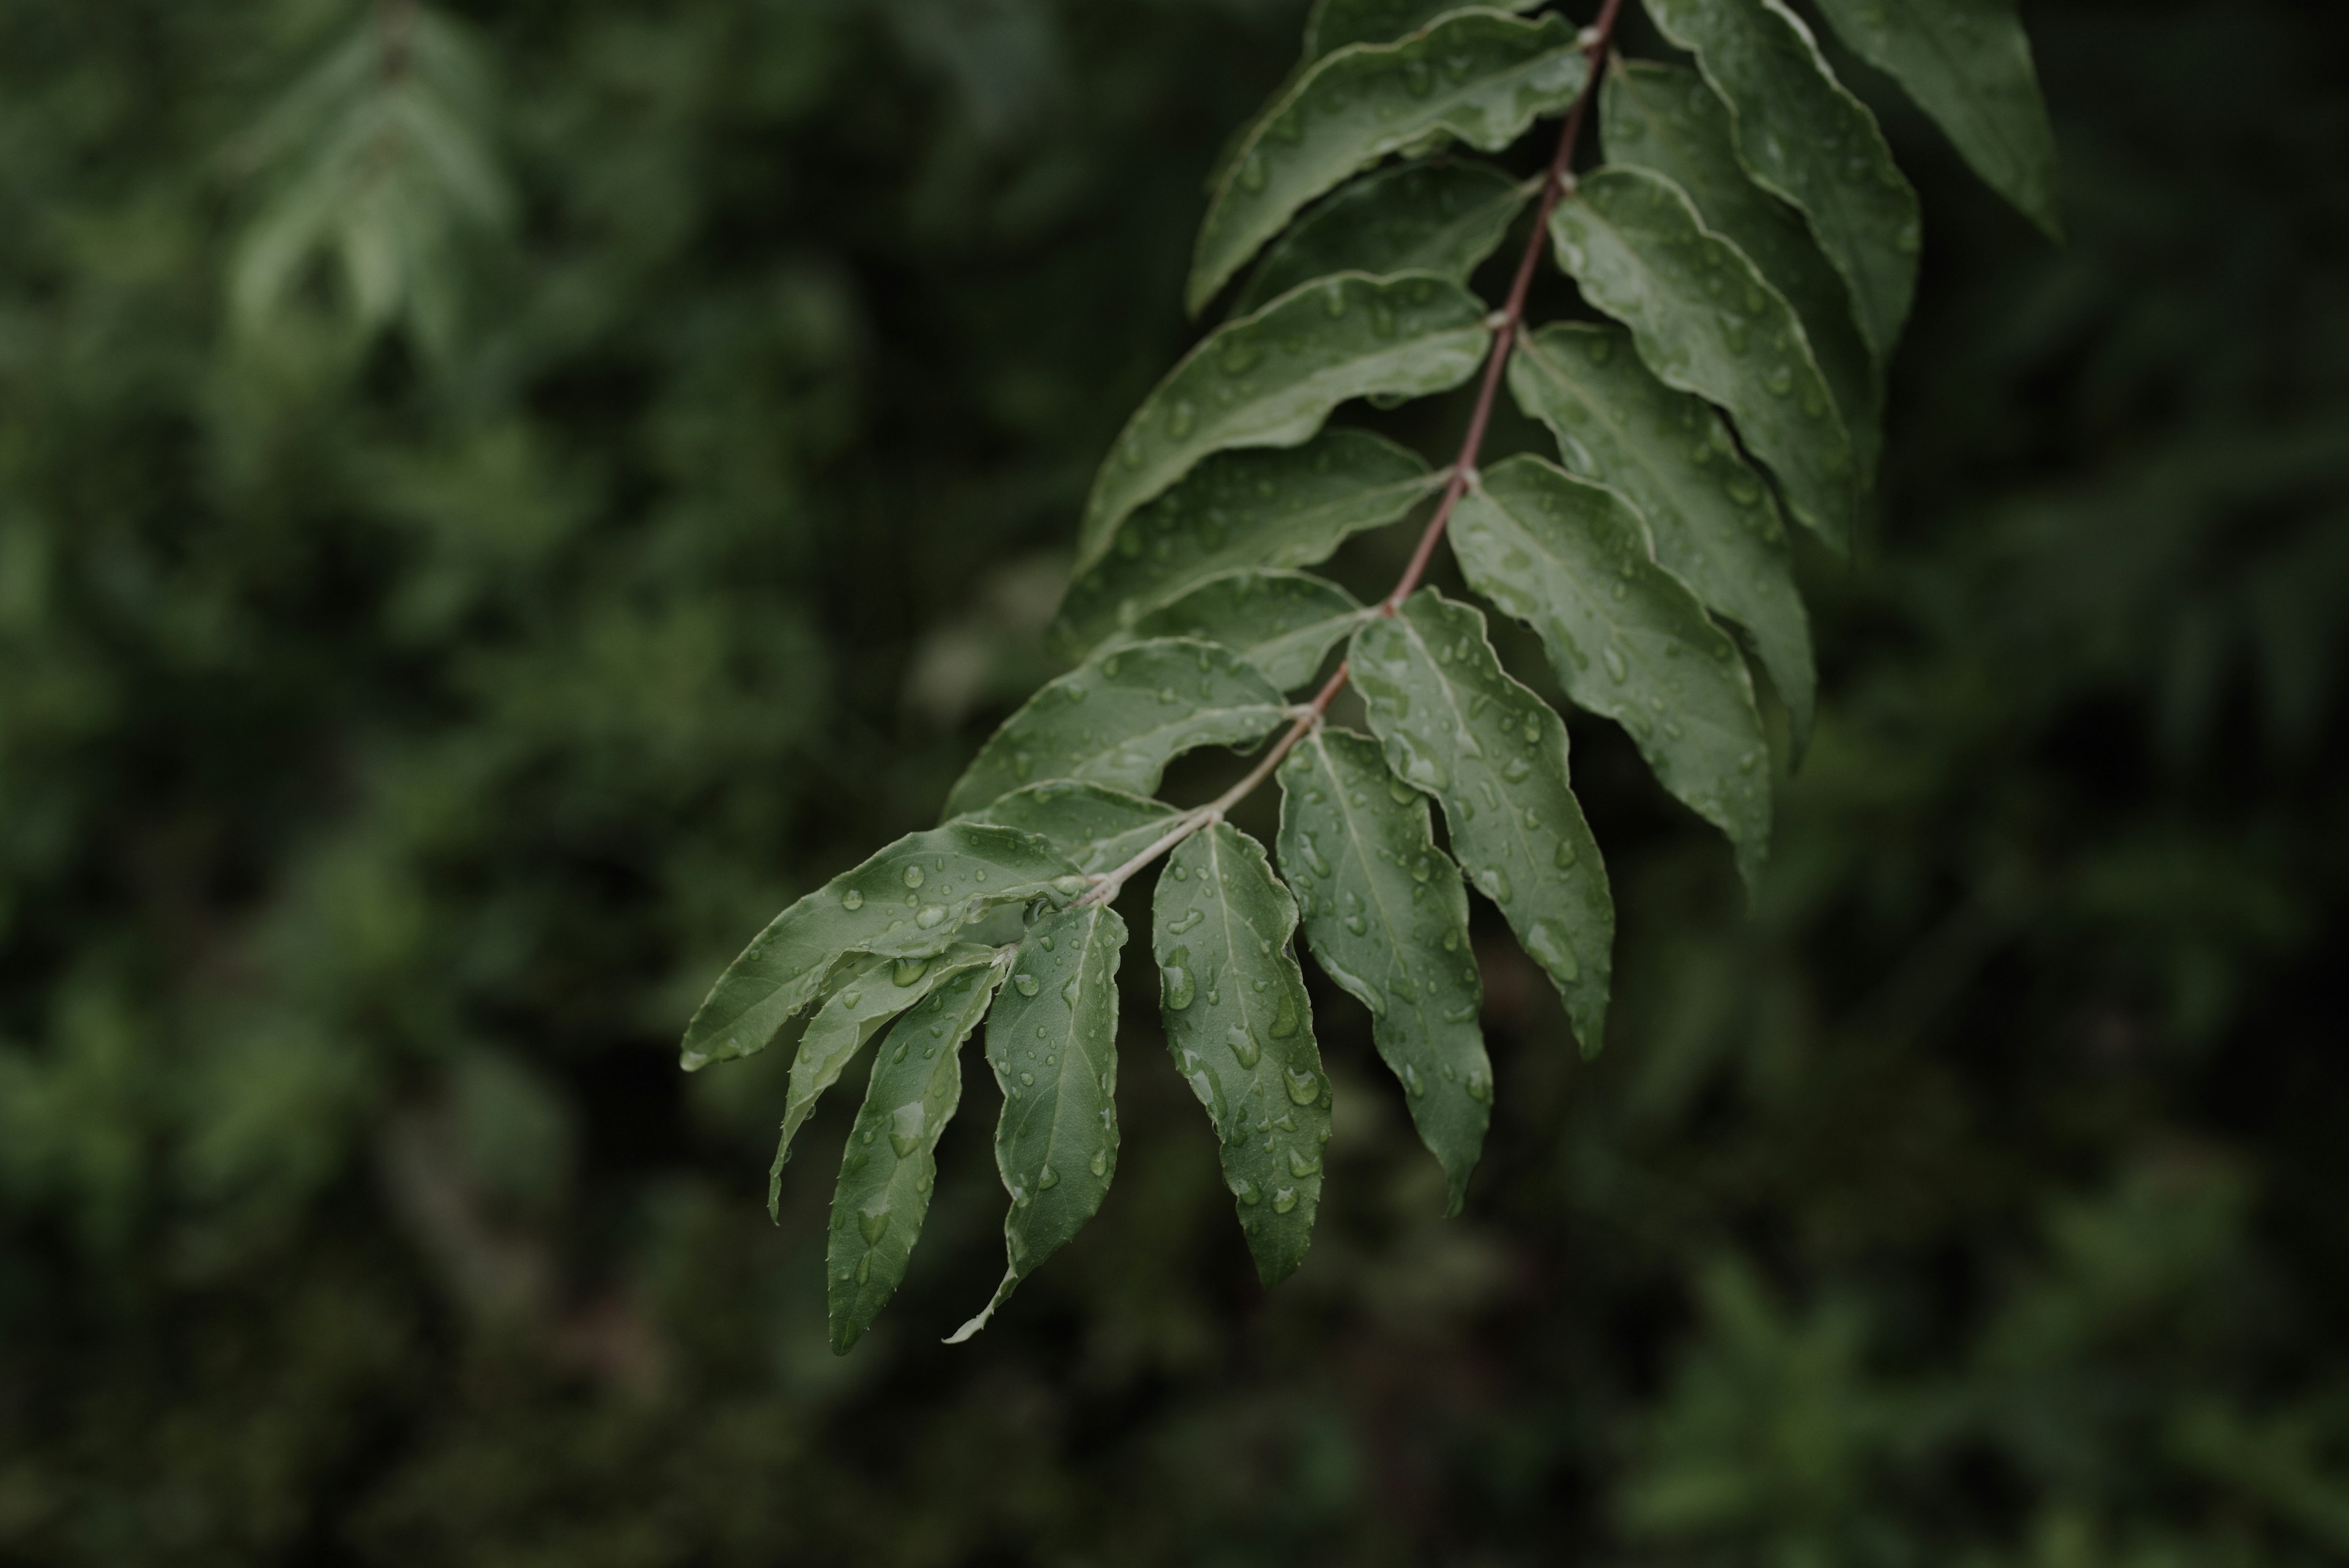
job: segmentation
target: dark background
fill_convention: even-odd
[[[1096,456],[1189,333],[1177,303],[1206,165],[1293,56],[1297,6],[1254,0],[545,0],[465,4],[513,217],[440,257],[461,331],[357,330],[331,290],[243,326],[226,304],[237,246],[284,197],[238,138],[367,12],[342,1],[0,0],[0,1562],[50,1564],[2314,1564],[2349,1558],[2349,1234],[2341,937],[2349,877],[2343,624],[2349,589],[2349,23],[2340,6],[2262,0],[2035,0],[2027,9],[2064,158],[2069,245],[2052,249],[1977,186],[1923,120],[1861,74],[1927,204],[1923,293],[1895,382],[1887,479],[1855,565],[1806,561],[1826,670],[1818,741],[1785,792],[1769,885],[1749,917],[1720,841],[1663,798],[1606,726],[1576,721],[1577,775],[1609,856],[1624,929],[1608,1050],[1581,1065],[1551,995],[1495,926],[1484,933],[1498,1114],[1464,1216],[1452,1221],[1350,1002],[1315,991],[1340,1099],[1329,1201],[1303,1272],[1269,1296],[1253,1282],[1201,1118],[1160,1052],[1140,944],[1128,954],[1122,1176],[1099,1220],[968,1346],[941,1347],[1001,1268],[991,1085],[976,1075],[906,1288],[851,1357],[825,1349],[821,1234],[844,1108],[826,1109],[788,1174],[780,1228],[761,1208],[785,1053],[683,1077],[673,1044],[715,971],[784,901],[933,815],[978,739],[1049,667],[1039,642]],[[1371,540],[1340,567],[1381,581],[1399,542]]]

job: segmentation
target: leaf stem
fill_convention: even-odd
[[[1493,346],[1462,445],[1436,509],[1396,586],[1377,607],[1380,615],[1392,618],[1420,583],[1460,497],[1475,480],[1477,463],[1501,381],[1518,337],[1526,304],[1553,211],[1570,188],[1572,161],[1622,1],[1605,0],[1596,20],[1580,36],[1588,66],[1588,80],[1569,109],[1554,156],[1543,179],[1534,224],[1502,309],[1495,316]],[[1096,881],[1078,901],[1080,907],[1113,901],[1126,880],[1201,828],[1217,821],[1268,778],[1299,741],[1322,722],[1327,710],[1349,679],[1350,666],[1342,661],[1326,683],[1247,775],[1210,803],[1182,814],[1160,838]]]

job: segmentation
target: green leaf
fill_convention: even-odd
[[[1444,483],[1417,454],[1363,431],[1326,430],[1301,446],[1288,449],[1226,452],[1207,458],[1168,492],[1136,513],[1116,535],[1115,547],[1072,582],[1049,637],[1054,648],[1071,659],[1082,657],[1103,639],[1206,580],[1239,567],[1299,567],[1319,563],[1352,534],[1394,522]]]
[[[1206,744],[1242,745],[1262,737],[1288,715],[1283,697],[1259,672],[1224,648],[1191,639],[1164,639],[1110,649],[1042,688],[987,742],[951,792],[945,810],[950,817],[978,811],[1030,782],[1058,779],[1091,782],[1139,794],[1154,792],[1168,760]]]
[[[957,1344],[980,1330],[1024,1277],[1066,1243],[1098,1210],[1113,1178],[1120,1141],[1115,1114],[1117,1006],[1116,972],[1128,933],[1121,917],[1107,906],[1088,906],[1050,913],[1030,929],[1011,966],[1009,982],[987,1023],[986,1053],[1004,1097],[996,1142],[998,1167],[1012,1200],[1005,1226],[1009,1267],[990,1303],[948,1339]]]
[[[1453,851],[1475,888],[1500,908],[1520,941],[1557,987],[1585,1055],[1595,1054],[1603,1042],[1615,918],[1605,867],[1569,781],[1567,732],[1558,714],[1502,669],[1477,610],[1423,588],[1394,616],[1367,621],[1351,644],[1352,676],[1392,770],[1404,781],[1431,793],[1443,804]]]
[[[1348,273],[1299,287],[1256,314],[1219,327],[1174,368],[1131,418],[1096,478],[1081,534],[1078,570],[1102,560],[1129,514],[1172,486],[1208,454],[1228,447],[1294,447],[1314,435],[1332,409],[1351,398],[1380,394],[1415,396],[1446,389],[1468,379],[1483,360],[1491,340],[1483,302],[1449,280],[1421,275],[1382,279]]]
[[[1469,940],[1467,899],[1457,867],[1433,844],[1426,797],[1393,777],[1376,742],[1350,731],[1317,728],[1292,750],[1279,770],[1282,803],[1278,846],[1280,872],[1299,898],[1307,943],[1325,973],[1371,1011],[1376,1049],[1403,1085],[1413,1125],[1447,1175],[1452,1212],[1458,1213],[1488,1125],[1494,1079],[1480,1030],[1481,981]]]
[[[1220,644],[1258,669],[1273,685],[1286,692],[1306,684],[1319,670],[1330,649],[1349,635],[1366,611],[1353,597],[1326,579],[1291,571],[1244,571],[1212,579],[1136,623],[1135,635],[1149,638],[1185,637]]]
[[[1748,675],[1733,644],[1686,587],[1653,561],[1642,519],[1620,495],[1528,455],[1511,458],[1490,469],[1460,502],[1450,525],[1454,548],[1470,586],[1539,633],[1561,684],[1574,703],[1623,725],[1665,788],[1729,836],[1748,889],[1755,888],[1767,851],[1770,825],[1767,743]]]
[[[1187,298],[1194,315],[1306,204],[1363,168],[1444,134],[1487,151],[1506,148],[1540,115],[1562,111],[1582,89],[1588,67],[1569,24],[1555,16],[1526,23],[1486,8],[1446,15],[1424,30],[1389,45],[1354,44],[1322,57],[1299,77],[1238,148],[1211,198],[1196,246]]]
[[[686,1070],[757,1052],[816,994],[833,961],[853,951],[891,958],[930,956],[945,951],[991,909],[1043,896],[1073,897],[1085,887],[1075,867],[1040,837],[1003,827],[958,823],[905,836],[792,905],[772,921],[726,970],[689,1022],[681,1050]]]
[[[1305,58],[1309,63],[1350,45],[1388,43],[1417,31],[1440,17],[1465,8],[1459,0],[1317,0],[1305,28]],[[1533,9],[1541,0],[1491,0],[1483,9],[1520,12]]]
[[[769,1209],[771,1217],[778,1214],[781,1179],[795,1134],[812,1113],[823,1094],[833,1086],[863,1046],[887,1023],[957,975],[994,960],[995,949],[979,944],[960,943],[930,959],[860,957],[810,1023],[794,1057],[778,1146],[770,1171]]]
[[[1056,778],[1017,789],[977,810],[972,818],[1040,835],[1084,873],[1107,873],[1163,836],[1177,811],[1152,797],[1094,784]]]
[[[1833,77],[1806,26],[1778,0],[1649,0],[1648,14],[1672,43],[1697,55],[1700,69],[1731,108],[1738,158],[1757,182],[1802,210],[1823,250],[1848,286],[1861,332],[1879,364],[1888,359],[1910,307],[1922,239],[1916,193],[1897,165],[1872,114]]]
[[[1312,1033],[1309,1001],[1290,943],[1297,923],[1296,902],[1272,874],[1262,846],[1230,825],[1216,821],[1176,847],[1154,891],[1153,940],[1162,981],[1162,1012],[1171,1054],[1221,1137],[1223,1170],[1262,1282],[1274,1285],[1296,1270],[1308,1249],[1320,1190],[1322,1154],[1330,1131],[1330,1095]]]
[[[1591,305],[1628,325],[1642,358],[1666,384],[1709,399],[1728,410],[1744,443],[1776,474],[1791,511],[1834,549],[1846,547],[1857,475],[1847,434],[1792,310],[1739,249],[1704,229],[1688,198],[1667,180],[1640,169],[1603,168],[1583,178],[1576,195],[1557,204],[1550,225],[1562,266],[1577,278]]]
[[[1799,751],[1813,722],[1816,676],[1806,615],[1793,577],[1785,530],[1766,484],[1745,463],[1716,413],[1703,400],[1667,388],[1641,365],[1623,330],[1607,323],[1549,325],[1521,342],[1509,368],[1510,388],[1520,408],[1552,429],[1568,470],[1619,491],[1637,507],[1649,525],[1657,560],[1713,610],[1744,627],[1788,711]]]
[[[936,1177],[935,1147],[961,1097],[960,1046],[986,1012],[1005,975],[1007,964],[991,962],[958,974],[900,1018],[877,1048],[868,1090],[847,1140],[832,1212],[826,1269],[832,1344],[835,1354],[845,1354],[856,1343],[901,1282],[926,1213]]]
[[[1345,270],[1382,275],[1423,271],[1463,284],[1501,243],[1512,220],[1537,188],[1484,162],[1441,159],[1380,170],[1356,181],[1312,209],[1273,244],[1233,305],[1233,315],[1245,314],[1314,278]]]
[[[1853,51],[1894,78],[1939,124],[1977,173],[2054,239],[2062,240],[2055,151],[2028,42],[2013,0],[1817,0],[1830,25]]]
[[[1736,160],[1729,109],[1699,74],[1682,66],[1618,59],[1609,73],[1599,99],[1608,158],[1615,164],[1646,168],[1678,185],[1691,200],[1705,226],[1743,250],[1768,283],[1793,306],[1850,436],[1863,481],[1874,469],[1880,442],[1880,377],[1853,316],[1850,294],[1795,211],[1751,182]]]

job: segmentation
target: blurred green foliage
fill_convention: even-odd
[[[1316,992],[1340,1096],[1330,1205],[1305,1271],[1263,1296],[1146,1007],[1124,1020],[1126,1162],[1102,1218],[970,1346],[931,1343],[987,1297],[1000,1249],[983,1105],[948,1132],[937,1209],[899,1305],[850,1359],[825,1352],[821,1179],[789,1183],[780,1228],[760,1210],[785,1053],[683,1079],[671,1053],[682,1017],[746,929],[872,845],[925,822],[989,719],[1050,671],[1040,643],[1092,461],[1185,336],[1175,304],[1204,169],[1290,57],[1294,5],[1056,0],[524,0],[419,14],[329,0],[0,5],[0,1561],[62,1564],[1404,1563],[2292,1565],[2349,1556],[2349,1267],[2340,949],[2349,877],[2349,20],[2285,0],[2039,0],[2030,14],[2064,151],[2068,248],[2044,248],[1889,94],[1877,97],[1928,202],[1927,291],[1894,394],[1886,492],[1856,568],[1810,563],[1828,670],[1819,731],[1750,919],[1723,853],[1604,726],[1576,726],[1577,766],[1625,912],[1614,1038],[1584,1067],[1540,979],[1498,940],[1485,955],[1499,1114],[1465,1217],[1454,1221],[1347,1000]],[[342,69],[339,112],[408,125],[397,175],[357,198],[329,180],[347,126],[301,95]],[[388,106],[336,58],[415,26],[440,62]],[[802,1160],[821,1172],[845,1117],[825,1116]]]

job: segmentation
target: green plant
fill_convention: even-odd
[[[1468,587],[1537,633],[1567,701],[1623,726],[1664,788],[1724,833],[1750,888],[1768,850],[1774,692],[1793,757],[1809,732],[1816,680],[1782,513],[1839,553],[1876,465],[1884,372],[1910,303],[1921,236],[1916,199],[1873,119],[1781,0],[1647,0],[1649,19],[1695,64],[1624,60],[1612,51],[1620,0],[1578,33],[1562,17],[1425,0],[1319,0],[1298,70],[1229,146],[1212,182],[1187,292],[1195,314],[1255,265],[1233,308],[1133,415],[1094,483],[1053,641],[1080,663],[1009,717],[949,793],[944,826],[908,836],[786,909],[724,973],[686,1033],[687,1068],[759,1053],[805,1011],[773,1178],[821,1094],[880,1035],[839,1179],[826,1269],[834,1348],[851,1347],[899,1282],[928,1205],[936,1141],[961,1096],[960,1044],[979,1026],[1004,1100],[997,1161],[1011,1197],[1004,1282],[965,1337],[1098,1209],[1117,1163],[1115,976],[1127,929],[1112,901],[1160,859],[1152,937],[1170,1051],[1220,1136],[1225,1176],[1263,1280],[1293,1272],[1310,1241],[1331,1108],[1292,938],[1373,1014],[1373,1037],[1460,1206],[1493,1097],[1463,879],[1494,902],[1557,990],[1586,1054],[1603,1041],[1615,919],[1605,867],[1572,787],[1561,716],[1501,664],[1481,611],[1422,584],[1446,535]],[[1984,176],[2053,234],[2052,149],[2020,26],[1998,0],[1831,1],[1823,9],[1849,46],[1900,79]],[[1325,424],[1353,399],[1387,406],[1477,384],[1458,455],[1442,470],[1383,436]],[[1393,589],[1371,606],[1307,573],[1350,535],[1427,514]],[[1206,804],[1179,810],[1153,797],[1175,756],[1270,738],[1252,767]],[[1480,465],[1502,385],[1560,452]],[[1601,319],[1531,324],[1526,305],[1546,247]],[[1505,153],[1541,118],[1564,119],[1547,168],[1525,181],[1446,151]],[[1275,855],[1226,819],[1240,801],[1277,775],[1283,795]],[[1497,310],[1466,286],[1531,206],[1530,232]],[[1575,156],[1594,101],[1609,161],[1578,174]],[[1350,682],[1372,734],[1324,722]],[[1345,656],[1306,702],[1291,702],[1342,642]],[[1428,799],[1442,805],[1450,853],[1435,841]]]

